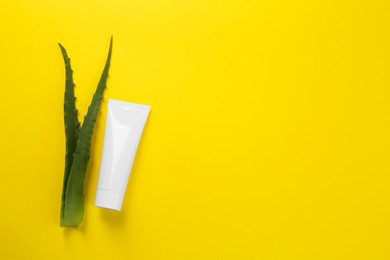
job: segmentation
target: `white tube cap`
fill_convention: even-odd
[[[95,206],[107,209],[115,210],[120,211],[121,209],[123,198],[123,194],[117,192],[104,190],[98,189],[96,195],[95,202]]]

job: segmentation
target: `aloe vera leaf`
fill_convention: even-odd
[[[59,44],[62,54],[64,60],[65,68],[65,83],[64,106],[64,121],[65,125],[66,145],[65,167],[63,183],[62,197],[61,208],[60,221],[61,227],[63,224],[64,207],[65,203],[66,189],[73,161],[73,154],[75,153],[79,132],[79,128],[80,124],[77,117],[76,100],[74,92],[73,72],[71,67],[70,58],[69,58],[65,48],[60,44]]]
[[[76,227],[80,225],[83,219],[84,213],[84,190],[86,173],[87,173],[90,156],[90,152],[93,133],[100,106],[106,86],[110,64],[112,49],[113,38],[111,37],[110,45],[108,55],[105,66],[90,106],[89,106],[87,114],[84,119],[83,125],[81,126],[78,140],[70,175],[68,181],[66,192],[64,214],[64,220],[63,225],[65,226]]]

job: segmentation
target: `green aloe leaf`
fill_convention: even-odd
[[[71,66],[70,60],[64,47],[60,44],[59,44],[63,57],[65,65],[65,83],[64,106],[64,121],[65,125],[66,145],[65,168],[63,183],[62,199],[61,210],[61,226],[63,226],[64,205],[68,180],[73,162],[73,154],[75,153],[79,132],[79,128],[80,124],[77,117],[76,100],[74,92],[73,72]]]
[[[63,221],[63,226],[76,227],[80,225],[83,219],[84,213],[84,189],[85,179],[88,168],[92,138],[100,106],[106,86],[112,51],[113,38],[111,36],[109,51],[105,66],[96,90],[86,116],[85,116],[83,124],[80,129],[79,136],[75,153],[74,152],[73,162],[68,180],[66,191]]]

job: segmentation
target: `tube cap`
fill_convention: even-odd
[[[121,210],[122,200],[123,199],[122,194],[117,192],[104,190],[98,189],[96,194],[95,205],[95,206],[108,209],[120,211]]]

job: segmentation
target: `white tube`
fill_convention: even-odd
[[[95,206],[120,211],[131,170],[138,145],[147,119],[150,111],[150,106],[137,104],[110,99],[108,102],[107,118],[105,132],[102,156],[97,190],[95,202]]]

